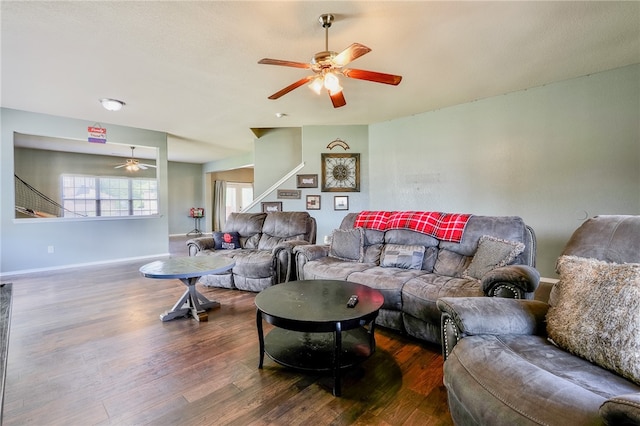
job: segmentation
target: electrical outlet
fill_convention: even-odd
[[[48,245],[47,252],[50,254],[54,253],[54,246],[50,245],[49,247]]]

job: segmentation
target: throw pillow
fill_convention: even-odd
[[[425,251],[425,247],[420,245],[408,245],[386,244],[383,251],[380,262],[380,266],[385,267],[394,267],[408,269],[415,269],[420,270],[422,266]]]
[[[238,232],[214,232],[213,235],[215,245],[213,246],[217,250],[223,250],[240,248],[240,237]]]
[[[561,256],[557,264],[560,276],[556,293],[556,305],[550,308],[547,314],[547,331],[550,338],[560,347],[591,362],[640,384],[640,264],[624,264],[608,263],[600,260],[570,256]]]
[[[364,257],[363,242],[364,244],[364,235],[363,228],[358,227],[348,230],[337,229],[333,231],[329,251],[329,256],[342,260],[358,262],[362,262]]]
[[[508,241],[487,235],[483,235],[479,240],[477,250],[473,257],[471,262],[466,270],[464,271],[463,276],[469,278],[482,279],[484,274],[496,268],[508,265],[519,255],[524,251],[525,246],[522,242]]]

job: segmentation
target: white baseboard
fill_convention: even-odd
[[[159,254],[136,257],[124,258],[101,261],[64,265],[41,268],[29,269],[25,270],[11,271],[0,273],[0,280],[10,276],[21,275],[32,273],[43,272],[66,269],[90,266],[104,265],[150,259],[170,256],[170,253]]]

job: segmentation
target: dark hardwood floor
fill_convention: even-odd
[[[267,425],[313,424],[318,425],[451,425],[442,378],[442,358],[439,347],[401,336],[394,332],[380,328],[376,330],[377,352],[361,365],[346,374],[340,399],[332,396],[332,378],[290,371],[266,358],[264,369],[258,370],[258,342],[255,324],[254,293],[199,287],[206,296],[221,302],[221,307],[210,311],[209,322],[181,319],[163,323],[158,315],[171,307],[185,289],[179,281],[146,279],[139,274],[138,268],[149,260],[4,277],[2,282],[13,282],[13,302],[3,419],[3,425]],[[171,238],[171,251],[177,255],[186,255],[185,238]]]

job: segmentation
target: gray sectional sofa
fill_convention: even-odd
[[[455,425],[640,425],[640,216],[610,215],[590,218],[574,232],[558,260],[557,267],[560,279],[553,287],[548,303],[536,300],[510,300],[494,298],[443,298],[438,301],[443,323],[444,383],[448,392],[449,408]]]
[[[333,231],[331,245],[308,245],[294,247],[294,253],[298,279],[337,279],[361,283],[381,291],[386,299],[377,319],[378,324],[433,343],[441,343],[440,312],[436,305],[437,299],[444,296],[495,296],[532,299],[539,282],[539,275],[535,268],[535,236],[533,231],[520,217],[470,216],[459,242],[446,241],[424,233],[406,229],[376,229],[355,227],[359,213],[349,213],[343,218],[339,229]]]
[[[223,231],[188,240],[187,244],[190,256],[225,256],[233,259],[236,263],[232,270],[221,274],[203,276],[199,282],[207,286],[229,288],[258,292],[272,285],[295,279],[295,270],[292,263],[293,257],[292,250],[294,246],[315,243],[316,235],[316,220],[306,212],[272,212],[270,213],[231,213],[227,219]]]

